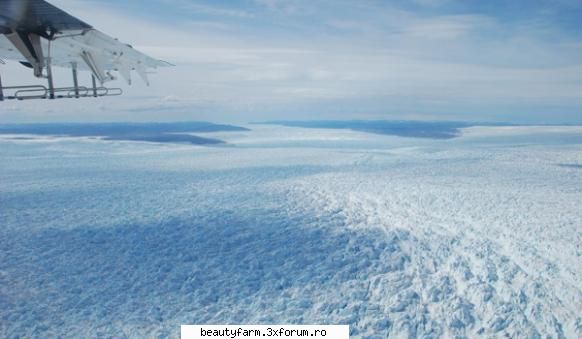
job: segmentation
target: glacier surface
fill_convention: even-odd
[[[30,136],[24,139],[0,135],[0,337],[179,337],[179,324],[349,324],[353,338],[526,337],[581,338],[582,330],[582,127],[469,127],[458,138],[445,140],[404,138],[351,131],[251,125],[249,131],[215,132],[204,135],[226,141],[229,146],[209,147],[106,140],[77,137]]]

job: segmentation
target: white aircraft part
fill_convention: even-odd
[[[97,80],[98,79],[102,84],[108,80],[112,80],[108,74],[106,73],[105,68],[102,61],[99,57],[87,51],[81,51],[81,57],[85,63],[89,68]]]
[[[131,84],[131,65],[127,63],[124,59],[120,57],[118,61],[116,62],[117,66],[117,70],[130,86]]]
[[[28,34],[23,37],[28,40],[32,48],[32,51],[28,48],[22,36],[16,33],[12,33],[10,34],[6,34],[6,37],[12,44],[20,53],[22,57],[33,66],[34,70],[34,75],[37,77],[42,77],[42,71],[44,67],[44,60],[43,51],[41,45],[41,41],[39,36],[35,34]]]
[[[144,65],[140,62],[136,68],[137,73],[144,82],[148,87],[150,85],[149,80],[147,76],[147,70]]]
[[[167,66],[172,66],[169,63],[152,58],[117,40],[95,29],[70,31],[56,35],[55,40],[49,41],[41,38],[41,46],[45,56],[49,56],[53,66],[71,68],[72,63],[77,63],[79,71],[91,71],[101,83],[115,79],[110,73],[116,71],[131,85],[131,71],[135,69],[142,80],[149,85],[148,79],[146,75],[148,69]],[[5,35],[0,35],[0,57],[13,60],[30,62],[29,57],[24,57]]]

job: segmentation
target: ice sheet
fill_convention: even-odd
[[[233,323],[350,324],[353,337],[533,337],[544,336],[576,338],[582,336],[582,284],[582,208],[582,145],[568,140],[544,142],[549,130],[530,131],[515,141],[513,132],[491,127],[477,138],[474,131],[453,140],[421,140],[348,131],[253,126],[249,132],[218,133],[229,147],[202,147],[75,138],[0,139],[0,337],[51,337],[178,337],[180,324]]]

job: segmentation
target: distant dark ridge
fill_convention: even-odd
[[[167,143],[216,144],[225,143],[221,140],[190,135],[184,133],[198,133],[232,131],[249,131],[243,127],[228,125],[214,124],[206,122],[174,122],[172,123],[60,123],[26,124],[14,124],[0,125],[0,134],[20,134],[53,135],[79,137],[102,137],[107,140],[120,140],[145,141]]]
[[[561,167],[568,168],[578,169],[582,170],[582,164],[572,164],[564,163],[563,164],[559,164],[557,165]]]
[[[378,134],[393,135],[403,137],[428,138],[437,139],[450,139],[460,136],[460,128],[475,126],[504,126],[510,124],[496,123],[477,123],[446,121],[400,121],[378,120],[332,120],[330,121],[274,121],[260,122],[256,124],[266,124],[279,125],[291,127],[313,128],[334,129],[348,129],[356,131]]]
[[[120,135],[125,134],[146,133],[179,133],[202,132],[235,131],[248,131],[248,129],[242,127],[229,125],[215,124],[207,122],[182,122],[160,123],[137,123],[124,122],[120,123],[55,123],[11,124],[0,125],[0,133],[7,134],[28,134],[51,135],[84,136],[104,136],[113,134]]]
[[[224,144],[224,141],[218,139],[208,138],[184,134],[137,134],[133,135],[111,136],[104,137],[105,140],[114,140],[137,141],[143,141],[161,143],[186,143],[198,145],[211,145]]]

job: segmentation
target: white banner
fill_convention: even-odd
[[[263,339],[268,338],[307,338],[320,339],[324,338],[329,339],[349,339],[349,325],[181,325],[181,339],[188,339],[215,338],[233,339],[238,338],[259,338]]]

